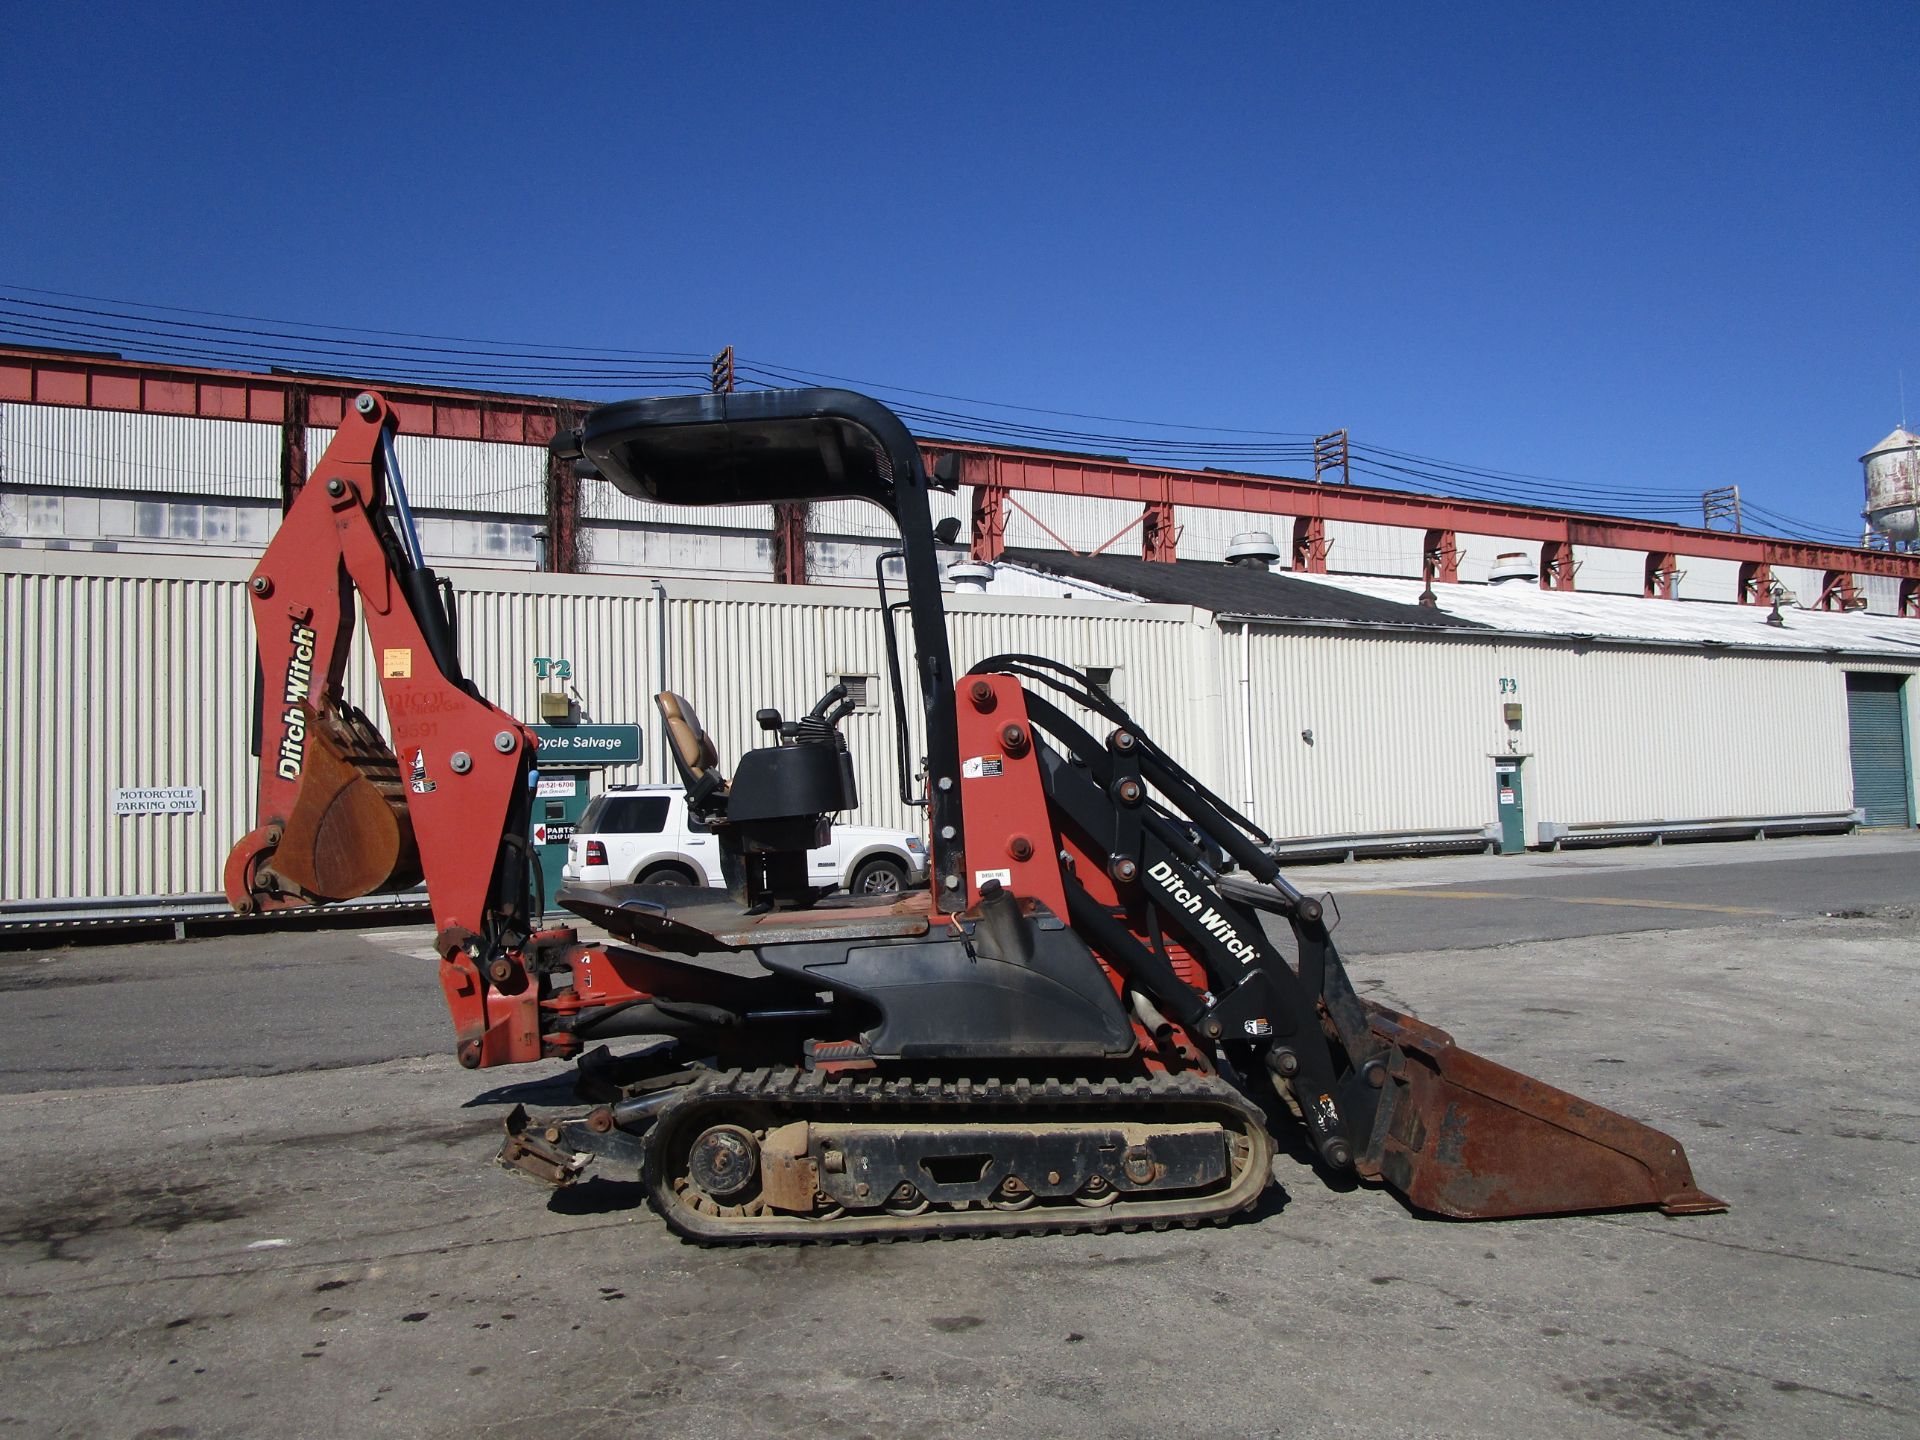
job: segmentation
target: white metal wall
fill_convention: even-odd
[[[1106,548],[1117,554],[1141,554],[1140,523],[1144,507],[1137,501],[1044,492],[1016,491],[1011,496],[1019,508],[1009,504],[1006,516],[1005,543],[1011,547],[1057,549],[1061,540],[1083,554]]]
[[[1454,828],[1483,823],[1480,775],[1494,737],[1490,717],[1462,676],[1497,673],[1488,647],[1447,639],[1403,638],[1276,630],[1255,625],[1249,647],[1237,625],[1217,632],[1214,666],[1224,693],[1218,711],[1225,772],[1215,788],[1276,838]],[[1252,685],[1242,686],[1243,663],[1249,661]]]
[[[1576,567],[1575,585],[1578,590],[1639,596],[1645,593],[1645,552],[1608,547],[1575,545]],[[1724,599],[1735,598],[1730,592]]]
[[[1525,801],[1530,841],[1541,823],[1610,824],[1844,812],[1852,808],[1843,671],[1879,667],[1827,656],[1759,656],[1502,639],[1418,638],[1264,630],[1256,624],[1250,648],[1252,727],[1243,723],[1242,640],[1237,624],[1223,627],[1214,652],[1222,681],[1224,796],[1253,805],[1253,819],[1285,837],[1476,828],[1496,820],[1492,772],[1495,755],[1524,755]],[[1519,703],[1522,724],[1509,728],[1503,707]]]
[[[888,512],[872,502],[860,500],[831,500],[810,504],[808,523],[810,534],[831,538],[861,538],[885,541],[890,546],[898,542],[898,530]],[[928,495],[930,515],[934,523],[949,517],[961,518],[964,528],[970,522],[972,487],[961,486],[955,492],[933,491]]]
[[[1582,653],[1565,646],[1515,645],[1501,649],[1506,672],[1517,680],[1525,714],[1526,798],[1529,823],[1634,823],[1848,811],[1852,808],[1843,669],[1825,657],[1721,655],[1677,651],[1596,649]],[[1492,811],[1490,778],[1486,785],[1488,816]]]
[[[279,425],[16,403],[0,404],[0,538],[51,547],[63,542],[152,552],[181,544],[201,553],[241,553],[261,542],[278,501]],[[436,560],[479,565],[537,565],[539,548],[532,536],[545,517],[546,454],[542,447],[402,434],[396,442],[415,508],[434,514],[423,527]],[[580,490],[593,567],[616,573],[640,571],[761,578],[770,573],[770,506],[716,506],[692,512],[632,499],[606,483],[586,483]],[[1015,496],[1043,525],[1017,510],[1009,513],[1008,544],[1052,548],[1048,529],[1082,552],[1110,542],[1117,553],[1138,554],[1140,502],[1021,491]],[[869,553],[860,542],[892,539],[891,524],[875,506],[835,500],[812,507],[813,574],[831,579],[863,579]],[[1329,566],[1336,573],[1418,576],[1423,529],[1331,522]],[[1177,506],[1180,554],[1195,559],[1221,559],[1232,533],[1263,528],[1286,550],[1292,541],[1290,517]],[[1645,557],[1642,551],[1577,546],[1577,589],[1610,593],[1641,594]],[[1736,597],[1736,563],[1682,556],[1682,598],[1727,601]],[[1463,580],[1481,580],[1497,554],[1520,549],[1537,561],[1539,543],[1462,532]],[[1821,572],[1787,568],[1776,573],[1804,605],[1818,599]],[[1897,608],[1897,584],[1866,579],[1869,609],[1888,614]],[[932,497],[934,517],[969,514],[970,490]],[[308,428],[309,455],[317,459],[335,432],[326,426]]]
[[[395,451],[411,505],[418,510],[436,509],[482,515],[542,516],[546,510],[546,451],[538,446],[408,434],[403,431],[395,437]],[[309,464],[317,464],[336,432],[328,427],[308,427],[306,439]]]
[[[217,889],[225,849],[245,830],[244,807],[234,803],[252,784],[246,729],[253,652],[240,565],[196,565],[175,579],[125,573],[128,561],[89,556],[20,554],[0,574],[0,620],[7,663],[0,667],[0,775],[0,899],[192,893]],[[112,816],[114,788],[204,786],[208,809],[201,815]]]
[[[1682,573],[1678,587],[1679,599],[1726,603],[1738,601],[1741,565],[1738,561],[1685,555],[1676,561]]]
[[[0,900],[213,893],[228,849],[252,824],[253,763],[248,753],[253,644],[245,601],[247,563],[12,550],[0,562],[0,641],[9,661],[0,671]],[[661,681],[694,701],[730,767],[747,748],[764,742],[751,717],[768,704],[790,715],[807,707],[841,675],[867,675],[874,706],[847,719],[863,800],[859,821],[914,826],[918,816],[899,802],[884,654],[873,597],[861,590],[667,580],[668,645],[663,669],[655,652],[654,588],[632,579],[469,570],[447,572],[458,588],[463,658],[478,688],[515,715],[537,715],[536,656],[568,658],[590,720],[643,724],[648,762],[605,772],[607,782],[665,778],[650,697]],[[1020,615],[991,600],[953,597],[956,665],[1002,650],[1038,652],[1116,669],[1115,689],[1152,726],[1173,734],[1198,710],[1191,637],[1204,634],[1183,608],[1146,606],[1100,615],[1089,602],[1023,602]],[[206,808],[197,815],[114,817],[115,788],[202,787]],[[345,689],[383,729],[386,721],[368,646],[356,634]],[[907,674],[918,757],[918,697]]]
[[[1898,613],[1899,603],[1900,581],[1891,577],[1865,576],[1860,578],[1860,587],[1868,602],[1867,609],[1874,614],[1893,615]]]
[[[1524,753],[1528,822],[1629,823],[1848,811],[1845,671],[1915,668],[1828,654],[1758,656],[1530,640],[1259,627],[1246,647],[1237,626],[1182,607],[956,595],[948,598],[956,669],[998,652],[1025,651],[1112,671],[1114,696],[1194,772],[1279,837],[1476,828],[1494,819],[1492,756]],[[0,565],[0,899],[215,892],[227,848],[250,826],[253,771],[247,747],[253,662],[242,563],[12,550]],[[522,717],[536,714],[535,656],[568,658],[591,720],[641,722],[651,758],[608,779],[662,778],[649,696],[663,679],[697,705],[729,765],[761,740],[751,715],[768,704],[792,716],[842,675],[869,676],[873,706],[846,721],[868,822],[916,824],[898,800],[890,701],[873,597],[863,590],[667,580],[667,653],[656,655],[653,586],[631,578],[455,571],[468,671],[483,692]],[[114,788],[202,786],[207,804],[201,815],[114,817]],[[370,656],[357,645],[349,669],[348,694],[385,724]],[[1920,749],[1920,684],[1908,686],[1910,746]],[[1510,731],[1501,706],[1520,703],[1525,723]],[[916,756],[920,697],[909,693]]]
[[[0,483],[22,486],[169,492],[177,494],[279,500],[280,427],[260,423],[16,403],[0,404]]]
[[[765,535],[772,526],[773,508],[769,505],[667,506],[629,496],[610,483],[590,479],[579,486],[581,514],[587,520],[656,525],[685,526],[692,524],[704,529],[745,531]]]
[[[1425,530],[1354,522],[1332,521],[1324,529],[1331,542],[1327,557],[1329,571],[1376,575],[1419,576],[1422,572]],[[1276,536],[1285,555],[1291,551],[1291,526]]]
[[[1457,532],[1456,541],[1458,552],[1458,579],[1464,582],[1485,583],[1497,558],[1502,554],[1521,553],[1530,564],[1539,564],[1541,547],[1538,542],[1517,540],[1483,533]]]
[[[1810,607],[1818,603],[1824,584],[1824,572],[1814,569],[1781,566],[1773,569],[1773,579],[1788,590],[1787,603]]]
[[[1184,559],[1223,561],[1234,535],[1263,530],[1273,537],[1283,557],[1290,552],[1293,518],[1287,515],[1185,506],[1175,506],[1175,517],[1178,555]],[[1136,536],[1135,544],[1122,548],[1122,553],[1140,554],[1140,547]]]
[[[280,516],[278,502],[239,498],[198,500],[141,491],[88,490],[68,491],[0,491],[0,543],[26,543],[38,548],[88,549],[101,552],[130,551],[175,554],[189,546],[195,554],[258,554],[277,527]]]

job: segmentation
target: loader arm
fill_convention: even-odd
[[[1292,888],[1256,841],[1265,837],[1160,749],[1129,716],[1068,667],[1028,654],[982,660],[961,684],[960,730],[963,752],[997,751],[998,773],[966,782],[976,837],[1047,816],[1052,844],[1017,835],[995,881],[1063,912],[1167,1026],[1166,1050],[1210,1046],[1243,1080],[1269,1078],[1306,1133],[1311,1150],[1325,1167],[1391,1186],[1420,1208],[1456,1218],[1497,1218],[1655,1205],[1673,1215],[1721,1211],[1725,1203],[1697,1189],[1679,1142],[1661,1132],[1459,1048],[1445,1031],[1359,998],[1334,945],[1327,903]],[[1100,740],[1038,690],[1051,688],[1115,726]],[[1283,918],[1292,933],[1291,964],[1261,925],[1260,911]]]
[[[521,723],[484,699],[461,677],[451,601],[421,562],[391,444],[396,418],[383,398],[363,393],[351,408],[248,581],[258,653],[255,753],[259,756],[256,827],[231,850],[225,869],[227,899],[243,913],[325,904],[426,881],[447,995],[462,1048],[527,1049],[524,1034],[509,1048],[506,995],[520,975],[518,953],[531,928],[527,834],[536,739]],[[389,724],[391,744],[347,698],[343,688],[357,606],[364,621]]]

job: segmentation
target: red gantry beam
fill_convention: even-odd
[[[545,446],[555,432],[557,412],[579,412],[581,402],[291,374],[266,374],[173,366],[57,351],[39,351],[0,347],[0,401],[279,424],[287,423],[289,396],[305,393],[307,410],[305,424],[338,427],[344,408],[362,390],[376,388],[389,400],[407,434]]]
[[[1421,530],[1482,532],[1522,540],[1605,547],[1920,581],[1920,555],[1738,534],[1625,518],[1244,473],[1154,467],[1113,459],[928,438],[920,443],[929,460],[949,452],[961,458],[961,481],[970,486],[1105,498],[1158,507],[1195,506],[1322,521],[1352,521]],[[304,401],[306,424],[333,427],[354,395],[371,384],[387,397],[409,434],[545,446],[564,415],[579,413],[582,401],[334,378],[205,369],[61,351],[0,346],[0,400],[284,425],[300,423],[289,411]]]
[[[1514,539],[1672,554],[1904,578],[1920,578],[1920,556],[1670,525],[1636,519],[1250,474],[1151,467],[1126,461],[963,442],[924,440],[921,447],[930,459],[949,452],[960,457],[960,480],[969,486],[1105,498],[1151,505],[1168,503],[1326,521],[1346,521],[1423,530],[1486,533]]]

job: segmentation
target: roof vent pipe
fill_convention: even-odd
[[[1226,555],[1228,564],[1266,571],[1279,559],[1280,551],[1271,533],[1264,531],[1248,531],[1232,536]]]
[[[1540,567],[1523,552],[1509,552],[1497,555],[1489,571],[1489,584],[1497,584],[1517,580],[1527,580],[1538,581]]]
[[[985,594],[995,573],[995,567],[991,564],[961,561],[948,566],[946,573],[955,593]]]

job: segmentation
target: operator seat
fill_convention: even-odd
[[[703,819],[724,817],[729,791],[728,781],[720,771],[717,747],[690,702],[675,692],[662,691],[653,698],[663,720],[671,752],[693,813]]]
[[[775,744],[751,750],[742,758],[735,787],[720,771],[717,747],[685,697],[667,690],[654,696],[686,794],[690,814],[714,829],[720,845],[722,877],[736,902],[755,908],[810,906],[834,888],[812,886],[807,869],[808,852],[830,843],[830,813],[853,806],[844,754],[832,744]]]

